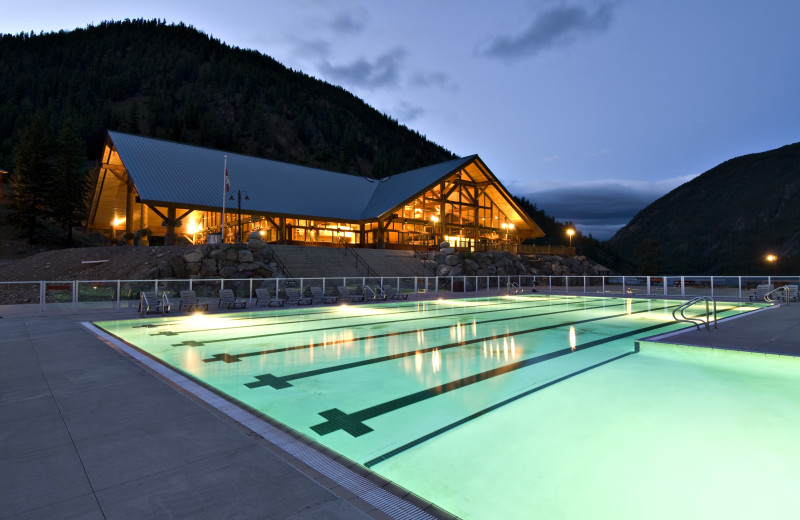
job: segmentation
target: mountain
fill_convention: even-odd
[[[773,150],[744,156],[724,162],[658,199],[640,212],[610,240],[610,244],[641,274],[711,274],[715,275],[793,273],[800,271],[800,142]],[[778,263],[773,266],[767,265],[766,254],[778,255]]]
[[[37,111],[43,111],[51,128],[60,128],[62,121],[69,119],[86,142],[86,158],[93,161],[99,158],[107,128],[358,175],[380,177],[452,159],[454,154],[374,109],[345,90],[293,70],[258,52],[231,47],[187,25],[168,25],[162,21],[128,20],[120,22],[107,22],[74,31],[42,34],[0,35],[0,169],[11,169],[14,143]]]

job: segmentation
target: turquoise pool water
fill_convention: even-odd
[[[321,443],[463,518],[677,518],[710,517],[745,518],[745,512],[776,518],[800,504],[789,491],[800,485],[800,455],[788,437],[798,431],[800,396],[795,359],[645,344],[638,352],[634,340],[679,328],[670,315],[676,301],[579,297],[526,296],[324,307],[104,322],[97,325],[144,352]],[[747,312],[758,307],[720,304],[721,316]],[[787,489],[780,500],[755,500]]]

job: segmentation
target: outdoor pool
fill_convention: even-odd
[[[322,444],[462,518],[790,518],[800,507],[800,442],[800,387],[797,383],[798,359],[640,342],[634,340],[686,327],[671,320],[675,300],[527,295],[521,296],[346,305],[99,322],[95,325],[163,363]],[[758,309],[760,305],[718,303],[720,318]]]

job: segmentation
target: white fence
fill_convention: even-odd
[[[335,294],[338,286],[347,286],[351,291],[360,292],[364,286],[371,287],[391,285],[398,293],[445,297],[463,295],[480,296],[482,292],[514,290],[518,287],[527,294],[533,290],[544,293],[585,295],[630,296],[643,296],[673,298],[691,298],[697,296],[709,296],[723,300],[748,300],[755,292],[756,285],[769,283],[777,287],[784,285],[800,285],[800,276],[521,276],[491,276],[344,278],[199,279],[35,281],[27,282],[0,282],[0,316],[14,314],[68,313],[99,311],[135,312],[139,303],[139,294],[144,291],[164,292],[177,310],[180,290],[194,290],[199,298],[214,303],[220,289],[232,289],[237,297],[255,300],[255,288],[267,287],[273,295],[280,295],[287,285],[299,288],[301,294],[309,294],[311,286],[321,287],[326,294]]]

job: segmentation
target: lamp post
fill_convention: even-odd
[[[439,217],[435,215],[434,214],[431,218],[433,225],[434,242],[436,243],[437,239],[436,238],[436,225],[439,220]]]
[[[238,241],[242,243],[241,214],[241,210],[242,190],[237,190],[238,208]],[[245,192],[244,196],[245,200],[250,200],[246,192]],[[229,198],[229,200],[234,200],[233,194]]]
[[[569,238],[569,245],[571,248],[571,243],[572,237],[575,233],[575,230],[571,228],[567,228],[566,232]]]
[[[506,231],[506,244],[508,248],[509,238],[509,231],[514,229],[514,224],[512,223],[503,223],[502,226]]]
[[[772,254],[768,254],[766,257],[767,262],[769,262],[772,266],[773,276],[777,275],[776,274],[776,266],[778,258],[777,256]]]

